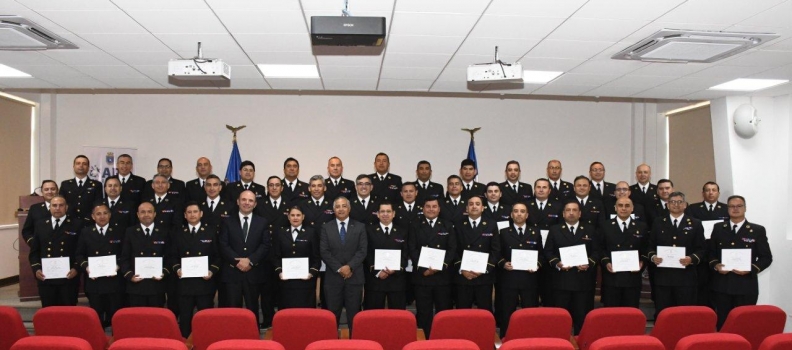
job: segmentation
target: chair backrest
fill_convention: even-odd
[[[280,344],[274,341],[268,340],[250,340],[234,339],[232,340],[225,340],[214,343],[209,346],[208,350],[284,350],[284,347]]]
[[[0,328],[3,332],[0,332],[0,350],[9,350],[13,344],[22,338],[28,337],[29,335],[24,325],[19,313],[15,308],[7,306],[0,306]]]
[[[406,345],[402,350],[480,350],[477,344],[469,340],[461,339],[440,339],[438,340],[433,340],[415,341]]]
[[[149,338],[145,337],[137,338],[130,337],[119,340],[113,342],[109,348],[109,350],[188,350],[187,346],[182,341],[164,338]]]
[[[690,335],[712,333],[716,331],[717,316],[713,310],[707,307],[701,306],[678,306],[663,309],[658,316],[650,335],[659,339],[664,345],[666,350],[673,350],[680,339]]]
[[[445,310],[436,314],[432,324],[432,331],[430,335],[430,339],[465,339],[470,340],[477,344],[481,350],[492,350],[494,346],[495,326],[495,322],[493,314],[488,311],[480,309],[458,309],[454,310]]]
[[[223,340],[236,339],[251,339],[258,340],[260,337],[259,328],[254,315],[250,310],[239,308],[214,308],[202,310],[196,313],[192,322],[193,346],[193,350],[205,350],[213,343]]]
[[[772,305],[751,305],[737,307],[731,310],[720,331],[722,333],[731,333],[740,335],[750,342],[754,350],[758,349],[764,339],[772,335],[783,333],[786,320],[786,313],[781,309]]]
[[[568,340],[571,334],[572,323],[572,319],[568,311],[562,308],[548,307],[542,307],[540,308],[526,308],[518,310],[512,314],[507,332],[503,341],[504,343],[515,339],[530,338],[556,338]]]
[[[378,343],[374,341],[366,340],[330,339],[328,340],[321,340],[313,342],[307,346],[304,350],[383,350],[382,346]]]
[[[327,310],[321,309],[299,308],[287,309],[278,311],[275,315],[272,322],[272,339],[284,346],[285,350],[303,350],[310,344],[316,341],[325,340],[338,339],[338,331],[334,314]]]
[[[415,315],[411,312],[405,310],[401,310],[381,309],[383,310],[367,310],[357,313],[353,321],[353,326],[354,332],[352,335],[352,339],[370,340],[378,342],[385,350],[401,350],[405,345],[417,340],[416,332],[417,328]]]
[[[682,338],[676,345],[675,350],[750,350],[751,346],[749,342],[739,335],[726,333],[709,333],[705,334],[695,334]]]
[[[758,350],[785,350],[792,349],[792,333],[783,333],[769,336],[763,341]]]
[[[83,339],[73,337],[61,336],[34,336],[32,337],[26,337],[19,340],[9,349],[14,350],[91,350],[92,348],[90,343]]]
[[[105,350],[108,344],[108,339],[101,324],[97,314],[94,310],[88,307],[78,306],[52,306],[38,310],[33,316],[34,330],[36,335],[75,337],[86,340],[94,350]]]
[[[528,338],[524,339],[513,339],[508,342],[503,344],[500,348],[500,350],[574,350],[573,346],[570,342],[568,338],[566,340],[555,338]]]
[[[619,336],[603,338],[596,341],[591,345],[590,350],[632,350],[636,349],[647,350],[665,350],[665,348],[661,341],[653,337],[645,335],[639,335],[635,336]]]
[[[601,338],[612,336],[641,335],[645,335],[646,321],[646,317],[639,309],[628,307],[608,307],[591,310],[587,315],[580,333],[576,338],[578,345],[581,350],[588,350],[592,343]]]
[[[156,338],[171,339],[184,342],[175,316],[172,311],[164,308],[148,307],[130,307],[118,310],[114,315],[112,321],[113,336],[116,341],[128,338]]]

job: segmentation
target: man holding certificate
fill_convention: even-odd
[[[736,307],[746,305],[756,305],[759,294],[757,276],[772,264],[772,256],[765,228],[757,224],[748,222],[745,218],[746,206],[745,199],[741,196],[734,196],[728,197],[728,203],[729,222],[715,225],[711,238],[709,247],[710,259],[709,266],[718,273],[713,276],[712,289],[715,293],[715,304],[718,317],[718,330],[722,326],[729,312]]]
[[[640,294],[642,282],[641,271],[648,260],[646,254],[646,243],[648,239],[648,226],[643,222],[635,220],[631,217],[633,209],[632,201],[625,196],[616,200],[615,207],[617,217],[605,222],[601,229],[599,237],[601,241],[600,245],[603,251],[601,265],[605,266],[602,277],[602,288],[601,299],[604,307],[639,307]]]
[[[500,230],[501,258],[497,265],[504,271],[500,271],[497,277],[502,306],[500,325],[500,336],[504,337],[508,328],[510,318],[519,304],[521,308],[538,307],[538,283],[536,271],[542,266],[540,256],[543,249],[542,238],[539,230],[527,224],[528,212],[527,205],[522,202],[518,202],[513,205],[511,213],[513,224],[506,228]]]
[[[711,234],[715,226],[729,219],[729,215],[726,203],[719,202],[719,186],[716,182],[709,181],[704,184],[702,190],[703,201],[689,205],[686,210],[685,214],[697,219],[701,220],[705,230],[705,243],[708,247]],[[697,272],[698,276],[698,286],[697,305],[706,306],[710,307],[714,309],[714,294],[711,290],[711,283],[712,275],[715,273],[708,264],[699,264]],[[707,256],[703,261],[712,261],[711,257]]]
[[[675,306],[695,305],[697,300],[697,286],[698,282],[696,265],[700,264],[705,250],[703,227],[700,220],[684,216],[686,206],[685,195],[681,192],[674,192],[669,195],[667,203],[669,215],[655,218],[649,237],[647,257],[657,266],[654,273],[655,319],[664,308]],[[660,189],[666,184],[660,183]]]
[[[552,190],[549,179],[541,178],[534,181],[534,190],[535,198],[528,202],[528,224],[539,230],[543,237],[543,244],[544,246],[550,228],[561,221],[563,207],[562,203],[556,201],[549,197]],[[542,306],[550,306],[554,305],[553,301],[552,282],[552,273],[551,269],[541,269],[539,272],[539,294]]]
[[[311,227],[303,225],[304,216],[299,207],[295,206],[288,211],[289,227],[281,227],[273,236],[273,259],[274,270],[281,281],[279,310],[290,308],[316,308],[316,282],[321,264],[321,259],[319,253],[319,240],[318,235]]]
[[[170,234],[169,227],[161,227],[154,222],[156,214],[154,205],[148,202],[144,202],[139,205],[137,213],[139,224],[126,229],[121,256],[119,263],[123,278],[127,280],[126,289],[129,299],[130,306],[164,307],[165,301],[165,287],[162,280],[166,276],[170,274],[170,269],[165,266],[163,259],[168,257],[170,243]]]
[[[77,270],[78,266],[75,255],[79,231],[83,220],[79,218],[75,219],[66,215],[68,206],[65,198],[57,194],[50,201],[50,216],[41,219],[34,225],[34,233],[29,243],[30,247],[29,260],[33,273],[36,278],[42,307],[55,306],[71,306],[76,305],[79,279]]]
[[[89,306],[96,311],[103,326],[109,328],[114,314],[122,305],[123,297],[122,293],[124,281],[117,272],[119,268],[118,259],[121,255],[122,245],[124,238],[125,228],[110,223],[112,214],[106,204],[98,204],[93,209],[92,218],[95,224],[82,229],[77,245],[76,260],[83,271],[87,273],[84,289],[89,301]],[[115,179],[110,182],[118,181]]]
[[[555,306],[567,309],[572,316],[575,336],[579,333],[588,312],[593,309],[594,300],[592,292],[595,280],[590,276],[596,272],[596,265],[599,249],[596,238],[597,232],[595,228],[580,221],[580,203],[575,200],[570,200],[564,207],[563,211],[564,223],[551,227],[544,249],[544,254],[550,267],[554,267],[552,279]]]
[[[367,226],[368,251],[365,263],[367,268],[364,298],[365,309],[384,309],[387,303],[388,309],[406,309],[406,276],[403,268],[407,266],[407,245],[408,233],[406,229],[393,223],[394,214],[393,205],[388,201],[381,201],[379,205],[378,215],[379,223]]]
[[[188,223],[172,235],[173,241],[170,265],[178,277],[179,305],[179,325],[183,337],[188,337],[191,333],[191,324],[193,316],[193,310],[199,311],[214,307],[214,298],[216,290],[216,284],[213,279],[214,275],[218,272],[221,261],[217,247],[217,233],[216,228],[210,225],[202,224],[201,220],[203,213],[198,202],[188,202],[185,206],[184,218]]]
[[[495,268],[500,255],[500,242],[498,236],[497,223],[489,220],[482,219],[483,202],[480,196],[472,196],[468,199],[467,206],[468,217],[454,225],[456,237],[458,241],[457,248],[457,261],[453,268],[459,274],[454,278],[457,290],[457,308],[472,308],[474,303],[481,309],[492,312],[492,298]]]

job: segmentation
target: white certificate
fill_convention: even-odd
[[[401,270],[401,250],[391,249],[375,249],[374,270],[382,270],[386,269],[393,270]]]
[[[589,263],[587,252],[585,245],[582,244],[578,245],[559,248],[561,263],[566,267],[588,265]]]
[[[282,271],[283,279],[287,280],[296,279],[304,279],[310,274],[309,269],[309,258],[305,257],[301,258],[282,258]]]
[[[46,279],[62,279],[66,278],[71,268],[70,265],[70,261],[69,257],[59,257],[55,258],[42,258],[42,272]]]
[[[685,251],[685,247],[657,246],[657,256],[663,259],[663,262],[657,266],[659,267],[684,269],[685,267],[679,261],[686,257]]]
[[[461,265],[461,270],[470,271],[478,273],[486,273],[489,254],[475,251],[464,250]]]
[[[721,223],[725,222],[722,220],[705,220],[701,221],[702,225],[703,225],[704,231],[704,235],[705,239],[710,239],[715,224]]]
[[[138,277],[146,279],[151,278],[159,277],[163,275],[162,261],[162,257],[135,257],[135,273]]]
[[[430,268],[436,270],[443,270],[443,266],[446,252],[445,250],[437,249],[427,247],[423,247],[422,246],[417,266],[425,268]]]
[[[111,276],[116,276],[117,272],[116,270],[117,264],[116,255],[109,255],[107,256],[88,257],[89,277],[91,278]]]
[[[614,272],[636,271],[640,270],[639,255],[637,250],[630,250],[626,251],[611,251],[611,267]]]
[[[722,249],[721,254],[721,263],[725,266],[721,269],[729,271],[733,270],[742,271],[751,271],[751,249]]]
[[[181,278],[191,278],[204,277],[208,275],[209,268],[208,261],[208,256],[202,256],[198,257],[185,257],[181,258]]]
[[[509,221],[498,221],[497,223],[497,227],[499,231],[505,228],[508,228],[509,226]]]
[[[514,270],[532,270],[534,271],[538,269],[538,251],[534,250],[512,249],[511,254],[511,265]]]
[[[542,240],[543,246],[546,245],[546,241],[549,234],[549,230],[540,230],[540,233],[542,237]]]

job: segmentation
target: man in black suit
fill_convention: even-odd
[[[482,217],[488,220],[491,220],[496,222],[509,221],[511,216],[511,206],[502,203],[502,193],[499,184],[495,182],[489,182],[486,186],[486,190],[485,194],[486,200],[485,207],[482,213]]]
[[[118,174],[108,177],[109,178],[117,178],[120,180],[122,188],[121,195],[122,200],[130,204],[134,212],[136,212],[138,206],[142,201],[142,197],[146,184],[146,180],[142,177],[132,174],[133,164],[133,160],[131,156],[127,154],[123,154],[119,156],[118,155],[116,163]]]
[[[641,164],[636,169],[636,177],[637,183],[631,186],[630,187],[631,194],[630,197],[634,204],[641,204],[649,211],[654,205],[654,203],[657,197],[657,186],[651,183],[651,167],[646,164]]]
[[[668,203],[670,195],[674,192],[674,186],[672,181],[668,179],[660,179],[657,184],[657,193],[656,198],[651,205],[646,206],[645,210],[647,211],[647,223],[653,226],[655,219],[669,216],[669,203]]]
[[[492,312],[492,301],[493,285],[495,281],[495,270],[500,254],[500,241],[496,222],[486,220],[481,216],[483,209],[482,198],[473,195],[467,202],[468,217],[454,224],[455,234],[458,240],[456,256],[457,260],[452,269],[458,273],[454,279],[457,290],[457,308],[472,308],[474,303],[481,309]],[[462,263],[466,251],[471,252],[486,253],[488,257],[485,269],[476,271],[462,269]]]
[[[233,214],[234,206],[231,202],[224,200],[221,196],[222,182],[218,176],[212,174],[207,177],[204,185],[205,195],[201,201],[201,209],[203,213],[202,222],[215,228],[216,232],[220,232],[222,221],[227,219]]]
[[[722,224],[716,224],[711,237],[709,247],[710,260],[709,265],[717,274],[713,275],[712,289],[715,293],[715,304],[718,317],[718,331],[722,326],[729,313],[733,308],[745,305],[756,305],[758,298],[758,274],[767,269],[772,264],[772,256],[765,228],[760,225],[749,222],[745,219],[746,205],[744,197],[735,195],[729,197],[727,201],[728,205],[729,220]],[[744,270],[730,269],[722,264],[722,251],[730,249],[751,249],[751,265],[750,270]]]
[[[616,200],[623,198],[631,198],[631,192],[629,184],[625,181],[621,181],[615,184],[614,196],[604,203],[605,207],[606,207],[609,218],[613,218],[617,215],[616,204]],[[649,227],[644,207],[641,203],[632,202],[633,210],[630,218],[646,223],[648,228]]]
[[[594,299],[593,291],[595,279],[591,275],[596,273],[597,261],[599,261],[599,249],[596,238],[598,233],[596,228],[580,220],[580,204],[574,200],[566,203],[563,210],[564,222],[551,227],[544,249],[545,258],[547,259],[549,268],[554,269],[552,282],[553,286],[555,306],[567,309],[572,316],[575,335],[579,334],[587,313],[593,309]],[[584,245],[589,264],[572,266],[561,260],[560,248]]]
[[[402,226],[395,225],[393,221],[394,213],[393,206],[389,201],[380,202],[378,211],[379,223],[367,226],[367,256],[365,260],[366,271],[365,296],[365,309],[384,309],[387,303],[388,309],[406,309],[406,274],[404,270],[407,266],[408,252],[407,242],[408,238],[408,230]],[[377,270],[375,266],[377,250],[400,251],[400,262],[398,266],[386,266]]]
[[[529,225],[536,228],[542,235],[543,242],[546,241],[547,236],[551,227],[563,221],[562,218],[563,205],[549,197],[551,193],[550,181],[544,178],[539,178],[534,183],[535,197],[527,205],[529,215],[527,221]],[[552,270],[548,268],[539,270],[539,294],[542,306],[553,306],[552,275]]]
[[[322,225],[320,233],[320,255],[327,267],[326,280],[324,287],[328,309],[335,314],[337,323],[339,324],[342,311],[345,307],[351,337],[354,317],[360,310],[366,270],[363,265],[364,260],[367,254],[367,236],[364,224],[350,219],[349,215],[350,209],[349,200],[344,197],[339,197],[333,203],[333,211],[336,219]]]
[[[602,273],[602,286],[601,301],[605,307],[631,307],[638,308],[642,283],[641,271],[649,259],[646,255],[646,244],[648,240],[648,227],[646,223],[632,219],[632,201],[625,196],[616,201],[617,217],[607,221],[602,225],[599,236],[602,252],[601,265],[604,266]],[[639,262],[639,269],[634,271],[624,271],[614,272],[611,253],[616,251],[636,251]]]
[[[416,172],[417,179],[415,182],[418,191],[417,200],[420,205],[429,198],[435,198],[441,201],[444,196],[444,189],[442,184],[431,181],[432,173],[431,165],[427,160],[418,161]]]
[[[280,231],[280,229],[288,226],[289,222],[288,216],[289,209],[295,204],[289,202],[282,196],[283,188],[281,180],[279,177],[272,175],[267,180],[268,194],[264,200],[258,204],[256,212],[268,220],[270,234],[273,235]]]
[[[42,197],[46,200],[44,202],[32,205],[28,210],[28,214],[25,221],[21,232],[24,242],[29,245],[35,234],[35,227],[37,222],[50,217],[50,203],[53,198],[58,195],[58,186],[56,182],[52,180],[43,180],[41,186]]]
[[[591,183],[591,189],[590,194],[592,198],[596,198],[603,202],[603,204],[610,202],[610,199],[615,197],[614,191],[615,189],[615,184],[604,181],[605,173],[605,167],[601,162],[595,161],[590,165],[589,172]]]
[[[394,205],[394,223],[398,226],[402,227],[406,229],[411,227],[413,221],[417,220],[422,213],[423,208],[417,200],[417,195],[418,193],[416,184],[411,182],[407,182],[402,185],[401,196],[401,201]]]
[[[711,181],[704,184],[702,191],[703,201],[689,205],[684,213],[691,217],[704,221],[710,221],[714,220],[721,221],[729,220],[729,212],[726,204],[718,201],[719,195],[719,185]],[[698,273],[699,285],[697,299],[697,305],[715,308],[713,293],[710,288],[711,276],[713,272],[708,264],[698,264]],[[703,260],[708,261],[712,260],[708,254]],[[709,238],[704,243],[709,247]]]
[[[33,273],[36,278],[42,307],[55,306],[73,306],[77,304],[77,293],[79,280],[78,275],[78,264],[76,258],[76,250],[78,234],[82,227],[84,220],[72,218],[67,215],[68,205],[64,197],[57,195],[50,202],[50,216],[42,219],[35,223],[34,234],[30,242],[29,260]],[[68,256],[71,269],[63,276],[48,276],[43,273],[42,260]]]
[[[468,159],[464,159],[460,165],[459,175],[462,181],[462,197],[466,200],[473,196],[476,196],[484,200],[485,198],[486,187],[481,183],[474,181],[478,173],[474,160]]]
[[[166,263],[169,256],[171,240],[170,227],[161,227],[155,222],[156,212],[153,204],[145,201],[139,205],[137,213],[139,224],[127,228],[124,236],[121,257],[119,261],[120,273],[126,281],[126,291],[128,295],[130,306],[164,307],[165,302],[165,287],[163,279],[172,273]],[[137,274],[135,267],[137,258],[160,258],[162,262],[162,270],[159,276],[141,276]]]
[[[377,214],[381,199],[371,196],[372,184],[371,176],[363,174],[356,177],[356,187],[357,197],[352,199],[350,205],[350,218],[366,225],[377,223],[379,221]]]
[[[289,157],[284,162],[284,177],[282,181],[283,187],[283,191],[282,196],[290,203],[297,203],[310,197],[308,187],[308,183],[303,182],[298,179],[299,173],[299,163],[295,158]]]
[[[219,246],[222,259],[222,265],[221,270],[226,299],[225,305],[229,307],[242,307],[244,299],[244,306],[256,315],[257,324],[259,324],[259,299],[261,284],[268,282],[268,274],[273,271],[263,271],[263,261],[267,256],[271,245],[270,236],[267,230],[268,224],[264,218],[253,213],[257,203],[255,195],[252,191],[247,190],[242,192],[237,200],[238,212],[223,222],[219,237]]]
[[[172,170],[173,168],[171,160],[167,158],[162,158],[158,161],[157,170],[157,175],[164,176],[169,183],[168,193],[171,197],[171,200],[183,202],[186,196],[186,186],[184,181],[176,179],[172,177]],[[144,187],[144,191],[142,196],[143,200],[152,197],[154,192],[152,185],[153,180],[149,180]]]
[[[60,188],[60,195],[64,197],[68,204],[68,214],[71,218],[85,220],[87,225],[90,221],[93,204],[102,199],[102,185],[100,181],[93,180],[88,177],[88,173],[90,166],[89,159],[83,155],[77,155],[73,162],[73,169],[75,177],[72,179],[62,181]]]
[[[340,158],[334,156],[329,159],[327,164],[328,177],[325,181],[326,190],[325,195],[330,202],[334,201],[338,196],[343,196],[351,200],[356,196],[355,191],[355,186],[354,181],[343,178],[343,164]]]
[[[441,218],[450,223],[455,223],[464,219],[465,217],[467,202],[462,196],[462,179],[457,175],[450,175],[447,180],[447,186],[448,192],[446,198],[439,200],[441,208],[440,215]]]
[[[399,196],[399,192],[402,184],[402,178],[398,175],[389,173],[390,162],[387,154],[381,152],[376,155],[374,164],[375,168],[375,173],[369,175],[373,185],[373,189],[371,191],[371,195],[378,200],[398,200]]]
[[[164,175],[156,175],[152,181],[151,185],[154,192],[152,196],[148,197],[144,197],[144,202],[149,202],[154,206],[156,213],[156,223],[159,228],[165,228],[169,230],[180,229],[183,222],[183,211],[182,202],[169,191],[170,183]]]
[[[101,204],[106,205],[110,213],[110,225],[123,232],[127,229],[126,228],[135,224],[136,224],[136,211],[132,203],[127,201],[120,195],[122,187],[119,178],[106,178],[104,186],[106,197],[94,204],[96,205]],[[94,214],[92,214],[93,219]]]
[[[506,181],[500,183],[500,187],[502,194],[501,200],[503,204],[509,206],[519,202],[528,203],[533,196],[533,189],[531,184],[520,182],[521,171],[519,162],[512,160],[507,163],[505,171]]]
[[[122,306],[123,296],[123,285],[124,281],[120,274],[109,276],[92,276],[88,257],[115,256],[116,272],[119,268],[119,259],[121,255],[126,227],[121,227],[112,223],[112,213],[105,204],[99,204],[94,207],[92,217],[94,224],[83,228],[78,239],[76,254],[76,260],[81,269],[86,275],[84,281],[84,289],[90,305],[98,314],[101,324],[105,327],[109,327],[115,312]]]
[[[669,197],[669,215],[656,218],[649,236],[648,251],[647,255],[656,266],[662,264],[664,259],[662,250],[658,251],[659,247],[685,247],[685,256],[676,262],[669,262],[677,265],[681,265],[685,268],[674,268],[658,267],[654,273],[654,282],[655,318],[666,307],[695,305],[697,301],[697,286],[698,282],[696,265],[700,264],[706,250],[702,225],[700,220],[684,216],[684,212],[687,205],[684,194],[680,192],[674,192]]]
[[[589,179],[582,175],[575,178],[574,183],[574,189],[575,195],[574,200],[580,203],[581,213],[580,220],[592,227],[599,228],[601,224],[608,220],[605,207],[600,200],[590,196],[590,183]]]
[[[324,178],[320,175],[313,175],[309,181],[309,189],[311,196],[308,200],[304,200],[297,204],[305,216],[304,224],[312,228],[316,232],[320,232],[322,225],[327,222],[332,221],[334,216],[332,203],[325,196]]]
[[[243,191],[249,190],[255,195],[257,203],[262,202],[266,194],[266,187],[254,182],[255,176],[255,164],[248,160],[241,162],[239,172],[240,176],[240,180],[229,184],[221,192],[227,202],[232,203],[236,203],[239,196]],[[262,214],[256,209],[257,216]]]
[[[554,201],[565,203],[569,199],[573,198],[575,193],[572,183],[561,180],[562,170],[562,163],[558,160],[550,160],[547,165],[547,178],[550,183],[550,187],[551,191],[550,196]]]
[[[196,162],[196,172],[199,177],[186,183],[186,191],[185,202],[195,201],[199,203],[203,201],[205,194],[204,186],[207,178],[212,172],[212,165],[209,159],[205,157],[200,157]]]

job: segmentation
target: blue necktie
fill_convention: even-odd
[[[345,244],[345,236],[347,232],[345,226],[345,222],[341,222],[340,224],[341,224],[340,232],[339,232],[342,244]]]

